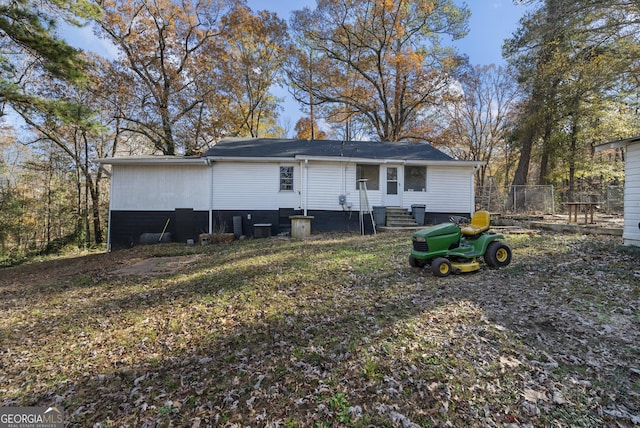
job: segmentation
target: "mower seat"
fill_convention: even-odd
[[[488,230],[490,226],[490,213],[487,211],[477,211],[472,215],[471,223],[467,226],[461,228],[461,232],[463,235],[472,236],[477,235],[483,232]]]

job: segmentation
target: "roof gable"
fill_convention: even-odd
[[[387,159],[393,160],[440,161],[451,161],[455,159],[426,143],[382,142],[360,141],[320,140],[290,139],[260,138],[258,139],[224,139],[206,152],[202,157],[257,158],[277,158],[320,157],[353,158],[378,160]]]

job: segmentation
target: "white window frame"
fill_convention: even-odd
[[[295,171],[294,166],[286,165],[281,165],[279,168],[279,192],[294,192],[294,177]],[[286,171],[290,171],[290,174],[282,175]]]
[[[380,164],[375,164],[357,163],[356,166],[356,180],[355,185],[356,191],[359,187],[358,180],[362,178],[358,176],[358,172],[359,168],[363,166],[370,167],[375,167],[377,171],[377,175],[375,181],[368,179],[367,184],[367,190],[380,190]]]
[[[418,165],[406,165],[404,172],[404,191],[425,192],[427,191],[427,167]],[[410,183],[411,179],[410,175],[407,171],[412,168],[422,168],[424,171],[424,181],[420,187],[418,188],[415,187],[411,188],[412,183]]]

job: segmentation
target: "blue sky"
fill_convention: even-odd
[[[501,48],[504,40],[512,35],[517,28],[520,17],[524,15],[526,7],[522,5],[514,5],[512,0],[471,0],[470,4],[471,16],[469,22],[469,34],[464,38],[453,43],[459,52],[468,55],[472,64],[477,65],[504,64],[501,53]],[[95,38],[90,27],[78,29],[65,29],[65,35],[72,44],[80,48],[95,51],[107,56],[115,54],[115,48],[110,43]],[[275,12],[288,22],[292,11],[306,7],[315,8],[316,0],[246,0],[249,7],[255,11],[268,9]],[[301,116],[300,108],[291,98],[286,89],[277,87],[273,89],[274,95],[284,99],[283,110],[281,114],[281,120],[283,125],[290,127],[292,132],[296,122]],[[462,4],[460,0],[455,1]]]
[[[477,65],[502,64],[501,48],[504,40],[512,35],[517,28],[519,19],[526,12],[526,6],[513,4],[512,0],[473,0],[470,6],[471,14],[469,22],[469,33],[464,39],[456,41],[454,44],[460,52],[468,55],[472,64]],[[315,0],[247,0],[249,7],[255,11],[267,9],[275,12],[288,22],[292,11],[308,7],[315,8]],[[90,27],[83,28],[65,28],[64,33],[70,40],[72,44],[80,48],[95,51],[104,54],[115,53],[114,46],[103,40],[97,40],[94,36]]]
[[[512,0],[471,0],[471,16],[469,20],[469,32],[464,39],[453,42],[458,51],[469,56],[471,64],[475,65],[506,64],[502,57],[502,45],[504,40],[510,37],[516,30],[520,19],[526,11],[525,5],[513,5]],[[268,9],[275,12],[282,18],[289,21],[291,12],[305,7],[314,8],[316,4],[315,0],[246,0],[249,7],[255,11]],[[274,88],[274,95],[285,99],[284,110],[281,115],[282,124],[291,126],[292,130],[301,114],[299,107],[284,88]],[[462,4],[461,0],[456,3]]]
[[[512,0],[471,0],[469,7],[471,11],[471,17],[469,21],[469,33],[464,39],[454,42],[459,52],[469,55],[472,64],[477,65],[504,64],[501,54],[501,49],[504,39],[509,38],[517,28],[519,19],[526,12],[526,7],[522,5],[514,5]],[[249,7],[254,11],[267,9],[275,12],[282,18],[289,21],[291,11],[306,7],[315,8],[315,0],[247,0]],[[462,4],[461,0],[455,3]]]

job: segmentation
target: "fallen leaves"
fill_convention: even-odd
[[[548,401],[548,399],[545,392],[533,390],[534,389],[525,389],[523,393],[524,399],[529,402],[534,403],[538,403],[538,401]]]
[[[396,426],[543,426],[547,425],[630,426],[640,424],[639,312],[638,253],[622,249],[610,238],[552,235],[510,236],[515,261],[508,268],[438,279],[405,263],[411,242],[403,233],[366,237],[343,235],[319,237],[310,241],[248,240],[227,245],[190,248],[176,245],[138,248],[100,257],[92,256],[81,272],[80,261],[62,261],[60,266],[28,267],[28,281],[14,268],[0,279],[0,340],[0,405],[61,405],[73,424],[87,426]],[[165,267],[143,272],[122,270],[152,256]],[[110,270],[139,273],[116,277]]]

